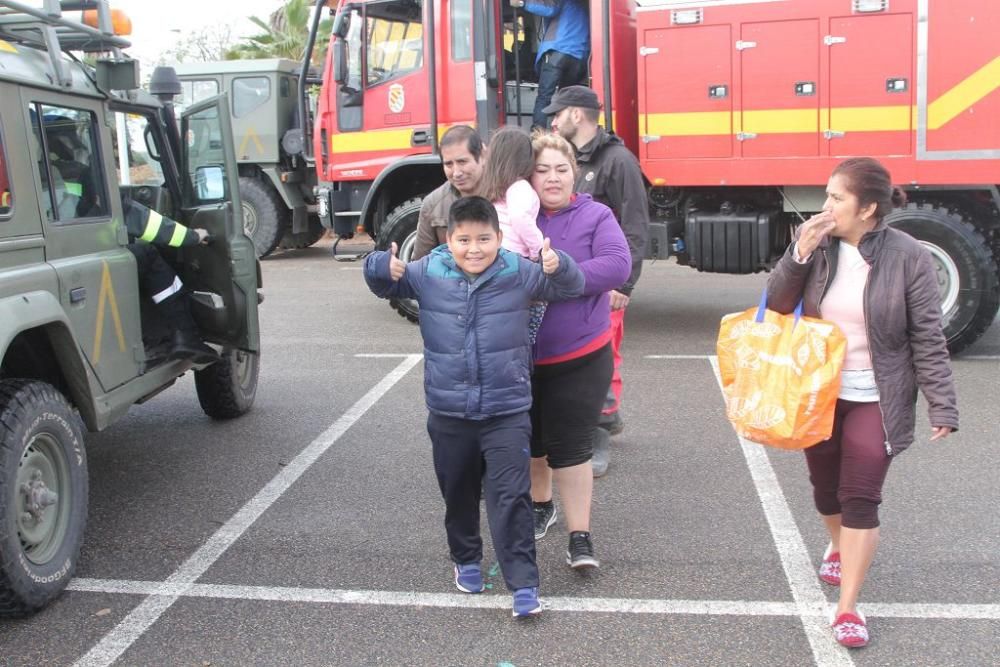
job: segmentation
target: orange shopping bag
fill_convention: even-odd
[[[840,388],[840,374],[846,350],[846,337],[835,324],[819,319],[801,316],[801,302],[793,315],[783,315],[766,309],[766,289],[758,307],[725,316],[722,320],[716,346],[727,415],[739,435],[753,442],[785,449],[802,449],[819,443],[831,436],[836,402]]]

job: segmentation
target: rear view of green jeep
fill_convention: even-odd
[[[244,234],[229,106],[225,93],[186,108],[178,124],[171,101],[182,88],[171,70],[155,71],[148,93],[138,89],[138,64],[121,53],[130,44],[115,32],[107,2],[46,0],[42,9],[0,0],[0,615],[26,614],[41,608],[63,591],[73,574],[85,530],[88,492],[87,457],[83,431],[98,432],[193,370],[199,403],[209,416],[225,420],[249,411],[256,393],[259,355],[258,301],[259,271],[253,244]],[[147,258],[173,280],[154,294],[149,289],[151,269],[136,258]],[[84,53],[96,59],[93,68],[80,60]],[[126,226],[126,214],[142,223]]]

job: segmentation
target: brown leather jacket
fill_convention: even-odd
[[[881,223],[861,239],[858,249],[871,268],[864,294],[864,308],[869,348],[879,394],[887,454],[894,455],[906,449],[914,440],[915,407],[918,386],[928,402],[931,426],[958,428],[957,398],[941,323],[940,297],[931,255],[912,236]],[[803,265],[794,260],[794,241],[768,280],[768,308],[783,313],[791,313],[802,298],[804,315],[819,317],[819,305],[834,277],[839,243],[831,243],[828,237]]]

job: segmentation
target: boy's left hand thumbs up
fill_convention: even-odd
[[[543,241],[541,252],[541,256],[543,272],[547,274],[552,274],[559,268],[559,255],[551,247],[551,240],[546,236]]]

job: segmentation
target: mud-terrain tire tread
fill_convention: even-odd
[[[61,393],[49,384],[38,380],[11,378],[0,380],[0,497],[4,496],[6,484],[16,479],[23,437],[19,441],[17,435],[23,432],[32,416],[32,410],[50,412],[61,418],[79,442],[81,461],[78,465],[70,465],[70,485],[81,485],[83,502],[72,506],[70,521],[60,553],[52,561],[67,559],[70,565],[58,579],[46,585],[32,588],[25,575],[17,576],[21,571],[16,561],[21,549],[6,549],[10,530],[17,531],[13,517],[8,521],[4,507],[0,504],[0,618],[25,616],[40,610],[60,594],[72,578],[76,568],[87,519],[87,501],[88,486],[85,448],[80,425],[69,403]],[[71,543],[69,553],[63,553],[67,543]]]

